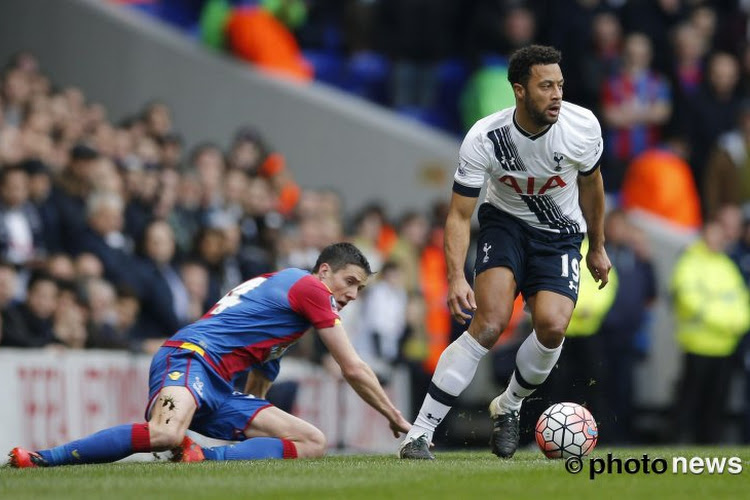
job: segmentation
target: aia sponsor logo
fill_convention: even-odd
[[[568,184],[559,176],[555,176],[545,179],[530,177],[525,179],[521,178],[517,178],[509,175],[502,175],[497,181],[510,187],[519,195],[543,195],[552,189],[565,187]]]

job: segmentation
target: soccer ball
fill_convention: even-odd
[[[544,455],[548,458],[557,458],[582,457],[590,453],[596,445],[598,436],[597,424],[588,410],[579,404],[570,402],[561,402],[553,405],[543,412],[537,422],[535,429],[536,442]]]

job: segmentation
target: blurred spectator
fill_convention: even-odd
[[[113,349],[127,349],[130,344],[129,339],[121,336],[117,329],[118,320],[117,297],[114,287],[105,280],[97,278],[88,278],[83,285],[83,292],[87,303],[88,315],[86,348]]]
[[[88,311],[85,302],[85,298],[81,295],[81,291],[75,287],[72,283],[61,282],[59,297],[57,303],[54,314],[54,329],[56,337],[65,347],[76,349],[83,349],[86,345],[88,333],[87,327]]]
[[[67,254],[63,253],[56,253],[49,256],[46,260],[44,270],[55,279],[62,282],[74,282],[78,277],[76,268],[71,257]]]
[[[52,189],[53,183],[50,170],[45,164],[38,160],[27,160],[22,165],[28,176],[29,200],[34,206],[38,212],[41,224],[44,229],[43,236],[44,246],[48,252],[57,252],[63,250],[63,240],[61,215],[58,211],[52,196]]]
[[[379,204],[371,204],[362,208],[359,213],[355,216],[353,223],[352,242],[367,258],[372,270],[376,272],[381,269],[383,262],[383,257],[378,247],[378,241],[382,228],[384,220],[383,209]]]
[[[155,139],[160,140],[165,140],[172,131],[173,133],[171,113],[167,105],[162,102],[155,101],[147,104],[143,113],[143,121],[146,129],[146,133]]]
[[[244,198],[247,194],[249,186],[249,177],[245,172],[237,169],[229,169],[224,176],[223,184],[223,202],[222,212],[233,221],[238,221],[242,215]]]
[[[163,169],[168,170],[178,170],[182,167],[183,155],[183,140],[180,135],[172,132],[170,132],[157,138],[161,151],[160,164]]]
[[[598,0],[572,0],[533,2],[512,0],[498,3],[527,5],[535,12],[539,27],[533,39],[509,48],[514,50],[535,41],[555,46],[564,55],[560,64],[565,78],[565,99],[589,107],[584,101],[586,93],[586,87],[595,81],[588,81],[585,67],[588,59],[585,55],[590,47],[595,28],[595,20],[599,14],[606,13],[610,10],[605,4],[609,2]],[[596,87],[594,95],[598,98],[601,87]],[[593,103],[592,110],[597,110],[599,103]],[[617,20],[618,32],[620,27]]]
[[[378,280],[369,286],[361,308],[361,315],[357,345],[358,351],[374,370],[382,382],[387,383],[390,377],[393,365],[401,358],[400,349],[407,325],[406,315],[408,300],[408,295],[404,286],[404,275],[398,264],[389,261],[384,264],[378,275]]]
[[[161,338],[166,339],[189,321],[189,299],[188,292],[173,262],[175,251],[175,242],[171,227],[165,221],[155,220],[147,226],[142,243],[142,257],[139,261],[142,286],[140,315],[137,332],[138,338]]]
[[[188,317],[190,322],[195,321],[201,317],[207,311],[212,307],[214,303],[209,296],[209,274],[205,266],[197,261],[187,261],[182,264],[180,268],[182,280],[188,293],[189,302],[188,307]]]
[[[302,82],[310,80],[313,75],[313,69],[307,61],[303,58],[298,44],[290,30],[266,10],[254,7],[237,7],[230,12],[226,27],[226,38],[228,46],[236,56],[253,63],[261,70],[276,75]]]
[[[706,166],[709,154],[719,136],[735,127],[740,106],[740,99],[737,93],[739,74],[738,62],[734,56],[726,53],[714,53],[709,59],[707,72],[703,87],[690,101],[690,106],[686,122],[688,126],[688,139],[691,147],[690,164],[693,170],[695,180],[700,185],[704,183]]]
[[[457,45],[455,38],[457,33],[456,24],[458,4],[450,0],[380,0],[379,22],[384,52],[391,58],[393,65],[391,88],[391,99],[396,108],[415,107],[425,109],[430,109],[435,106],[437,97],[436,80],[436,66],[439,61],[452,55]]]
[[[14,265],[6,261],[0,260],[0,313],[1,313],[18,301],[19,291],[18,274]]]
[[[208,272],[208,289],[207,300],[212,305],[221,298],[223,294],[222,290],[227,290],[233,288],[237,283],[231,284],[225,281],[224,269],[226,244],[224,232],[220,228],[212,227],[202,227],[196,236],[194,245],[195,253],[192,257],[202,264]]]
[[[719,208],[726,204],[742,204],[750,202],[750,100],[744,99],[740,107],[737,127],[719,137],[708,159],[705,176],[702,180],[704,192],[703,197],[705,201],[704,210],[709,217],[715,216]]]
[[[260,177],[249,177],[245,193],[241,197],[243,212],[239,221],[239,225],[241,236],[240,251],[247,263],[250,274],[256,275],[272,271],[280,230],[284,222],[282,216],[274,209],[275,199],[270,189],[270,185],[267,179]]]
[[[9,126],[19,128],[21,124],[23,116],[23,110],[30,98],[32,91],[29,72],[21,68],[11,68],[4,73],[2,80],[2,94],[4,113],[4,123]]]
[[[692,23],[684,22],[675,27],[671,35],[673,56],[670,61],[669,76],[671,82],[674,105],[669,127],[675,133],[684,134],[687,130],[686,122],[691,99],[698,94],[704,78],[705,60],[711,42],[705,39],[700,31]]]
[[[91,278],[101,278],[104,274],[104,269],[101,260],[93,253],[84,252],[75,257],[74,264],[76,277],[83,280]]]
[[[620,65],[621,52],[623,44],[623,38],[622,27],[617,16],[609,12],[603,12],[595,15],[592,20],[591,31],[591,40],[583,52],[583,56],[574,58],[581,65],[580,76],[580,82],[568,85],[577,88],[576,94],[580,97],[574,101],[600,115],[601,104],[600,100],[601,90],[608,78],[616,73]],[[566,100],[568,98],[566,85]],[[570,74],[567,70],[564,74]]]
[[[0,345],[7,347],[18,347],[37,348],[60,342],[55,332],[53,320],[58,303],[59,290],[57,282],[48,274],[40,273],[34,273],[28,282],[25,302],[10,305],[2,313],[3,332]]]
[[[730,249],[729,256],[738,267],[743,277],[746,286],[750,288],[750,205],[746,205],[744,210],[740,237],[736,244]],[[737,351],[738,351],[745,384],[744,398],[743,431],[743,443],[750,443],[750,402],[750,332],[746,332]]]
[[[286,262],[286,264],[280,262],[277,267],[296,267],[302,269],[312,269],[319,253],[322,248],[320,245],[321,240],[320,235],[320,219],[316,217],[308,217],[301,221],[295,231],[294,237],[291,239],[293,246],[289,249],[288,254],[282,262]]]
[[[432,225],[420,256],[419,269],[420,283],[419,287],[424,301],[424,317],[426,340],[426,356],[423,362],[423,366],[426,372],[431,373],[435,370],[438,360],[443,351],[451,343],[451,316],[447,305],[448,287],[447,270],[444,249],[444,224],[447,217],[447,206],[441,203],[433,205]]]
[[[650,70],[652,48],[650,39],[641,33],[632,33],[626,37],[624,44],[621,69],[604,83],[602,102],[602,117],[606,130],[605,146],[609,162],[605,179],[606,192],[615,193],[620,190],[626,165],[633,158],[647,149],[658,144],[660,137],[660,126],[666,123],[670,116],[672,107],[669,87],[663,76]]]
[[[195,170],[197,177],[197,182],[201,185],[202,195],[199,206],[205,210],[213,210],[222,205],[223,201],[223,186],[222,181],[226,168],[224,156],[220,148],[214,144],[209,143],[205,143],[195,147],[190,156],[190,165]]]
[[[697,230],[701,225],[701,206],[697,186],[689,166],[684,157],[685,148],[681,140],[672,139],[659,147],[650,149],[635,158],[627,168],[622,188],[621,199],[622,207],[627,210],[638,210],[657,217],[663,221],[682,229]]]
[[[191,171],[181,177],[177,189],[177,197],[173,211],[168,215],[168,220],[173,229],[180,255],[188,255],[192,250],[194,241],[201,225],[203,213],[201,202],[203,189],[197,176]]]
[[[398,238],[388,255],[386,259],[395,261],[403,270],[405,274],[405,285],[408,292],[421,292],[420,281],[420,264],[421,254],[427,239],[429,227],[427,218],[422,214],[415,212],[409,212],[402,216],[398,229]]]
[[[95,161],[99,156],[98,152],[92,148],[83,144],[78,144],[70,151],[70,161],[59,177],[57,184],[53,190],[53,197],[57,211],[60,215],[60,231],[63,236],[63,249],[71,254],[77,251],[77,246],[86,228],[86,199],[91,192],[91,174]]]
[[[726,408],[732,363],[731,359],[742,337],[750,326],[750,295],[741,274],[730,258],[724,253],[728,240],[720,224],[713,220],[704,225],[701,239],[689,246],[676,262],[672,277],[671,287],[676,325],[676,340],[684,353],[683,371],[675,408],[675,433],[678,441],[714,444],[722,440],[721,429],[725,428],[724,412]]]
[[[88,225],[79,242],[78,253],[85,252],[93,253],[102,262],[105,278],[117,286],[127,285],[141,293],[141,285],[138,273],[133,271],[138,268],[133,253],[132,241],[122,231],[124,222],[123,217],[124,206],[121,197],[114,193],[100,192],[91,195],[87,202],[87,217]]]
[[[267,147],[262,137],[258,131],[250,127],[242,127],[237,131],[230,149],[228,157],[228,161],[230,168],[241,170],[249,174],[256,175],[263,161],[268,154]]]
[[[606,381],[603,385],[602,395],[606,401],[606,407],[614,418],[607,427],[608,443],[630,443],[633,439],[635,369],[638,361],[646,355],[652,310],[657,294],[656,276],[648,248],[643,242],[644,237],[641,231],[629,221],[627,214],[622,209],[614,209],[605,218],[605,236],[607,253],[617,273],[618,284],[612,305],[603,320],[598,335],[602,339],[606,364]]]
[[[750,288],[750,206],[745,206],[743,211],[742,226],[739,241],[730,250],[730,256],[740,270],[746,283]]]
[[[743,230],[743,215],[742,210],[738,204],[725,204],[719,209],[714,218],[721,228],[725,236],[725,252],[731,256],[740,242]]]
[[[131,349],[134,349],[133,341],[136,337],[136,331],[138,318],[140,314],[140,302],[137,294],[133,291],[125,287],[122,287],[117,290],[116,307],[116,320],[114,326],[114,330],[116,338],[128,341]]]
[[[42,221],[36,208],[29,200],[28,176],[25,170],[19,166],[8,166],[0,170],[0,257],[17,265],[29,264],[43,257],[46,252],[44,242]]]
[[[626,31],[631,32],[636,30],[643,33],[651,39],[653,44],[653,52],[655,56],[655,68],[662,73],[668,71],[669,62],[669,34],[672,28],[685,18],[687,14],[686,2],[679,0],[630,0],[623,5],[619,13]]]
[[[470,25],[466,32],[467,39],[466,48],[468,54],[475,64],[480,63],[482,58],[491,55],[507,57],[515,50],[533,42],[536,29],[536,21],[533,13],[520,2],[507,2],[495,0],[479,0],[471,11],[471,18]]]

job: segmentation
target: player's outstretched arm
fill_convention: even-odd
[[[600,282],[599,290],[609,282],[608,274],[612,266],[604,246],[604,231],[603,227],[604,215],[604,195],[603,182],[600,169],[598,168],[589,175],[578,175],[578,181],[581,210],[588,226],[589,250],[586,256],[587,266],[596,282]]]
[[[363,400],[388,419],[395,437],[399,437],[400,433],[408,432],[411,426],[404,418],[400,411],[394,406],[383,389],[371,368],[358,355],[352,345],[343,326],[337,324],[332,327],[320,329],[319,334],[323,342],[341,369],[344,378]]]
[[[471,220],[478,199],[474,197],[468,197],[460,195],[454,192],[451,199],[445,230],[445,250],[449,288],[447,301],[451,314],[461,324],[465,324],[472,316],[464,311],[468,310],[472,311],[476,310],[476,303],[473,291],[467,282],[464,272],[465,262],[470,240]]]

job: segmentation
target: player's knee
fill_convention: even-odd
[[[185,435],[184,431],[180,430],[175,426],[170,427],[166,425],[152,425],[149,426],[151,446],[154,451],[165,451],[180,446]]]
[[[539,342],[544,346],[551,349],[558,347],[562,343],[567,326],[567,321],[561,320],[557,318],[545,318],[536,322],[535,329]]]
[[[472,322],[470,329],[472,335],[484,348],[491,348],[496,342],[499,336],[507,325],[507,321],[498,316],[477,315]]]
[[[325,436],[321,431],[316,428],[312,428],[307,431],[304,436],[295,443],[297,447],[298,457],[303,458],[314,458],[324,456],[327,450],[327,441]]]

